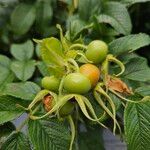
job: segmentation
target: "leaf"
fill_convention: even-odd
[[[140,87],[136,89],[135,88],[135,93],[137,93],[143,96],[150,96],[150,85],[146,85],[141,87]]]
[[[130,62],[126,64],[126,69],[122,76],[124,78],[131,79],[129,80],[139,81],[143,82],[150,81],[150,68],[148,66],[147,61],[146,59],[141,57],[136,57],[138,58],[133,58]]]
[[[11,69],[17,77],[19,79],[23,81],[25,81],[31,78],[35,70],[35,61],[33,60],[30,60],[26,61],[13,61],[11,65]]]
[[[130,6],[136,3],[139,3],[150,2],[150,0],[121,0],[121,3],[126,4],[124,5]]]
[[[40,50],[42,58],[45,63],[48,67],[51,73],[52,71],[55,74],[63,74],[64,70],[64,64],[65,64],[63,51],[61,42],[57,39],[52,37],[51,38],[47,38],[42,40],[42,41],[39,42],[41,47]]]
[[[59,40],[55,38],[52,37],[50,38],[43,39],[41,43],[40,42],[41,46],[41,49],[40,47],[41,53],[41,55],[44,62],[48,64],[53,64],[53,63],[57,65],[62,65],[61,62],[62,60],[63,62],[62,57],[63,55],[62,46]]]
[[[29,134],[32,142],[34,146],[34,149],[39,150],[49,150],[47,149],[54,150],[64,150],[69,149],[70,140],[71,138],[69,132],[65,127],[64,124],[59,122],[52,119],[41,119],[43,120],[38,120],[34,121],[30,120],[29,123]]]
[[[11,62],[9,58],[3,55],[0,55],[0,91],[2,91],[6,84],[12,82],[14,78],[14,75],[10,69],[10,66]]]
[[[4,96],[0,96],[0,124],[2,124],[6,122],[10,121],[18,117],[24,112],[23,110],[16,107],[16,104],[25,105],[25,102],[19,99],[9,96],[8,96],[2,95]]]
[[[38,62],[37,66],[40,72],[43,76],[50,76],[50,72],[48,68],[45,63],[41,61],[42,62]]]
[[[146,46],[150,44],[150,36],[146,34],[142,33],[138,33],[140,34],[134,34],[122,37],[115,40],[110,43],[109,44],[109,49],[112,54],[117,55],[121,55],[122,53],[131,52],[132,52],[142,47]]]
[[[31,150],[29,140],[26,135],[21,132],[13,132],[7,139],[5,143],[2,145],[1,150]]]
[[[80,18],[85,21],[89,21],[90,17],[92,17],[92,16],[100,13],[101,9],[101,1],[99,0],[80,0],[79,3],[78,9],[80,10],[78,10]]]
[[[103,143],[104,143],[103,141],[102,132],[103,134],[102,129],[99,128],[101,127],[93,128],[94,127],[83,128],[83,127],[82,125],[82,130],[84,130],[79,132],[79,137],[78,142],[79,140],[79,149],[84,150],[97,150],[97,149],[101,150],[105,150]]]
[[[126,34],[124,31],[124,30],[120,24],[120,23],[117,22],[113,17],[103,14],[100,15],[96,17],[96,18],[99,23],[107,23],[111,25],[115,30],[116,31],[121,34]]]
[[[23,61],[31,59],[33,55],[34,46],[31,40],[26,41],[25,43],[19,44],[12,44],[11,47],[11,54],[18,60]]]
[[[122,4],[118,2],[114,2],[110,1],[112,2],[108,2],[104,4],[104,9],[103,7],[102,15],[99,16],[98,19],[100,22],[108,23],[117,31],[122,34],[126,35],[130,34],[132,27],[131,20],[128,12],[125,6]]]
[[[10,133],[11,135],[11,131],[12,133],[15,129],[15,126],[12,124],[14,123],[8,122],[6,123],[5,123],[1,125],[0,126],[0,132],[1,130],[0,135],[0,150],[2,145],[2,144],[6,141],[6,139],[9,135]]]
[[[40,90],[40,87],[36,84],[32,82],[26,82],[24,83],[11,83],[7,84],[4,90],[4,94],[16,97],[17,98],[19,98],[25,100],[33,100],[36,95]]]
[[[38,29],[43,32],[44,30],[45,32],[45,27],[48,26],[52,19],[53,15],[53,9],[50,3],[50,1],[39,1],[38,3],[37,1],[37,5],[36,12],[37,10],[36,15],[36,23],[37,29]]]
[[[124,118],[125,124],[125,133],[127,142],[128,150],[145,150],[149,149],[150,143],[149,139],[150,131],[150,108],[149,110],[150,105],[150,101],[147,101],[147,102],[136,104],[132,103],[128,103],[126,108],[125,109],[125,114]]]
[[[70,42],[71,41],[73,42],[79,38],[81,34],[87,30],[91,27],[91,24],[88,24],[82,20],[77,16],[71,16],[68,20],[67,25],[68,33],[67,31],[65,38],[67,35],[67,40],[68,38]]]
[[[11,27],[14,33],[22,35],[23,34],[24,34],[29,31],[30,28],[34,22],[36,14],[36,10],[34,6],[34,5],[27,4],[23,3],[20,3],[14,10],[11,16]]]

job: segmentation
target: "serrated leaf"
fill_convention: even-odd
[[[150,85],[146,85],[141,87],[140,87],[136,89],[135,90],[134,92],[139,94],[143,96],[150,96]]]
[[[30,144],[29,140],[26,135],[21,132],[13,132],[7,139],[3,145],[2,144],[1,150],[31,150]]]
[[[129,80],[139,81],[143,82],[150,81],[150,68],[148,66],[147,61],[146,59],[141,57],[136,57],[138,58],[133,58],[130,62],[126,64],[126,68],[124,74],[121,76],[124,78],[131,79]]]
[[[121,3],[126,4],[124,5],[130,6],[136,3],[139,3],[150,2],[150,0],[121,0]]]
[[[35,70],[35,61],[33,60],[30,60],[26,61],[13,61],[11,65],[11,69],[17,77],[19,79],[23,81],[25,81],[31,78]]]
[[[25,105],[25,102],[20,99],[9,96],[0,96],[0,124],[10,121],[20,116],[24,111],[16,106],[16,104]]]
[[[131,20],[128,12],[125,6],[122,4],[118,2],[111,2],[113,1],[105,3],[102,13],[103,14],[101,17],[101,14],[99,19],[101,22],[108,23],[113,26],[115,30],[122,34],[126,35],[130,34],[132,27]]]
[[[51,73],[52,71],[52,74],[63,74],[65,61],[64,60],[64,55],[61,42],[57,39],[53,37],[49,38],[47,38],[42,40],[40,43],[40,50],[41,56],[43,60],[48,67]]]
[[[120,23],[117,23],[119,22],[112,17],[108,15],[102,14],[100,14],[100,15],[96,17],[99,23],[107,23],[111,25],[115,30],[116,31],[121,34],[126,34],[126,33]]]
[[[4,94],[16,97],[21,99],[28,100],[33,100],[37,93],[40,91],[40,87],[36,84],[32,82],[27,82],[23,83],[11,83],[7,84],[4,90]]]
[[[31,59],[33,55],[34,46],[32,41],[30,40],[26,41],[25,43],[19,44],[12,44],[11,47],[11,54],[18,60],[23,61]]]
[[[64,125],[64,124],[52,119],[46,119],[42,120],[38,120],[34,121],[30,120],[29,123],[29,134],[32,142],[34,146],[34,149],[39,150],[49,150],[47,149],[54,150],[64,150],[69,149],[70,140],[70,136],[69,132],[65,126]]]
[[[11,62],[9,58],[3,55],[0,55],[0,91],[2,91],[7,83],[9,83],[13,81],[14,77],[14,75],[10,69],[10,66]]]
[[[23,3],[20,3],[14,10],[11,16],[11,27],[14,33],[22,35],[23,34],[24,34],[29,31],[30,28],[34,22],[36,13],[36,9],[35,9],[34,5],[27,4]]]
[[[61,65],[59,66],[63,65],[61,64],[63,61],[63,57],[62,59],[63,53],[62,46],[59,40],[55,38],[52,37],[50,38],[43,39],[41,43],[40,44],[41,46],[40,51],[43,61],[47,64],[52,64]]]
[[[103,133],[101,128],[99,127],[95,128],[91,127],[93,128],[89,128],[89,127],[85,129],[82,126],[83,131],[80,131],[78,137],[79,135],[79,140],[78,138],[79,144],[79,149],[82,150],[97,150],[97,149],[101,150],[105,150],[103,143],[104,143],[103,140],[102,133]]]
[[[150,101],[149,101],[145,102],[137,104],[132,103],[128,103],[126,108],[125,109],[125,114],[124,118],[125,124],[125,132],[127,143],[128,150],[145,150],[149,149],[150,143],[149,137],[150,133],[150,108],[149,110],[150,105]],[[150,98],[148,99],[150,100]]]
[[[134,34],[122,37],[115,40],[110,43],[109,44],[109,49],[112,54],[117,55],[121,55],[122,53],[131,52],[132,52],[142,47],[146,46],[150,44],[150,36],[146,34],[142,33],[138,33],[140,34]]]

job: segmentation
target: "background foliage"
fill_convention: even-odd
[[[147,62],[150,64],[150,54],[149,50],[150,38],[150,24],[149,20],[150,16],[150,4],[149,0],[91,0],[81,0],[77,1],[65,0],[1,0],[0,3],[0,84],[0,92],[2,96],[0,96],[0,132],[0,146],[2,150],[31,149],[32,144],[37,150],[50,148],[55,150],[60,149],[65,150],[69,147],[70,135],[67,125],[54,119],[55,120],[50,120],[46,119],[28,122],[28,134],[30,138],[19,130],[20,127],[16,127],[18,132],[15,132],[16,128],[10,121],[11,121],[25,112],[21,109],[16,108],[16,103],[26,107],[40,90],[40,79],[49,74],[45,65],[41,60],[38,45],[34,43],[32,39],[40,39],[52,36],[59,37],[58,29],[56,28],[56,24],[61,24],[65,33],[67,30],[66,36],[68,40],[74,43],[81,38],[82,36],[86,44],[95,39],[100,39],[109,43],[109,48],[111,52],[122,60],[126,66],[126,71],[121,78],[134,88],[139,97],[134,99],[139,99],[150,94],[150,69]],[[125,109],[124,121],[125,123],[125,135],[127,144],[129,150],[144,150],[148,148],[150,144],[148,140],[150,133],[149,101],[141,104],[134,104],[128,103]],[[102,138],[102,130],[96,125],[92,125],[85,118],[80,122],[79,134],[76,139],[75,146],[82,150],[87,149],[93,149],[97,150],[99,146],[104,149]],[[123,109],[117,112],[122,123],[123,121]],[[135,51],[137,53],[128,54],[124,52]],[[120,101],[115,98],[117,106]],[[98,105],[93,104],[96,110]],[[86,131],[82,131],[82,125],[85,130]],[[45,140],[39,140],[40,137]],[[108,126],[111,128],[108,121]],[[96,143],[94,142],[99,139]]]

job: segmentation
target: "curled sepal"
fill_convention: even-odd
[[[84,63],[94,63],[88,59],[85,55],[85,54],[81,52],[77,52],[77,55],[81,56],[78,60],[79,62]]]
[[[105,128],[108,128],[102,123],[100,122],[103,120],[104,114],[98,118],[90,102],[86,97],[82,96],[82,98],[85,104],[94,118],[99,120],[96,122]]]
[[[63,107],[61,106],[65,105],[66,102],[74,97],[74,95],[72,94],[68,95],[66,95],[62,97],[59,97],[56,103],[51,110],[42,116],[30,116],[30,118],[34,120],[41,119],[50,115],[52,115],[52,113],[56,113],[57,114],[60,107]]]
[[[71,140],[69,150],[72,150],[73,144],[75,137],[75,125],[71,116],[70,115],[67,117],[70,125],[71,131]]]
[[[81,110],[85,116],[87,118],[92,121],[97,122],[99,122],[99,119],[95,116],[96,117],[91,117],[88,112],[87,109],[85,102],[83,99],[83,96],[79,95],[75,95],[75,98]],[[91,107],[87,108],[91,111]]]
[[[86,45],[77,43],[78,44],[72,44],[69,49],[70,50],[78,49],[82,50],[86,50],[87,48],[87,46]]]
[[[64,50],[66,53],[69,49],[69,47],[66,41],[66,39],[63,35],[63,31],[61,27],[62,26],[58,24],[55,26],[59,29],[60,33],[60,39]]]
[[[133,103],[140,103],[144,102],[149,101],[150,97],[150,96],[146,96],[142,99],[137,101],[131,100],[124,97],[117,92],[111,89],[109,89],[109,91],[116,95],[118,97],[122,100]]]
[[[71,58],[70,58],[67,60],[68,62],[69,63],[72,65],[73,65],[73,69],[75,72],[79,72],[79,67],[75,60]]]
[[[107,85],[106,87],[107,83],[107,77],[109,73],[108,71],[109,69],[109,64],[107,59],[106,58],[102,64],[101,70],[103,78],[103,82],[107,89]]]
[[[28,107],[28,110],[30,110],[37,102],[42,100],[44,97],[45,96],[50,93],[49,92],[48,90],[41,90],[35,97]]]
[[[115,135],[116,125],[116,121],[117,123],[116,116],[116,110],[115,105],[113,101],[109,96],[103,89],[101,86],[102,86],[101,83],[98,83],[95,89],[95,91],[101,95],[102,95],[106,98],[110,105],[112,110],[112,118],[114,122],[113,132]],[[97,99],[97,95],[95,98]],[[106,107],[105,108],[106,110]]]
[[[100,96],[99,93],[98,94],[95,90],[94,92],[94,96],[97,101],[100,105],[111,118],[114,118],[114,114],[108,109],[103,101]],[[116,119],[115,117],[115,123],[118,127],[120,133],[121,135],[121,128],[119,124]],[[114,130],[114,129],[113,128],[113,130]],[[114,132],[114,134],[115,134],[115,133]]]
[[[115,76],[121,76],[119,75],[123,74],[124,70],[125,72],[125,67],[123,63],[112,55],[113,54],[109,54],[109,56],[108,54],[106,59],[111,62],[115,62],[114,63],[118,64],[121,69],[120,73],[116,74]]]

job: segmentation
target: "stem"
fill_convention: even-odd
[[[86,46],[82,44],[74,44],[70,46],[69,50],[77,48],[83,49],[87,49],[87,46]]]
[[[59,96],[61,96],[62,95],[63,87],[64,80],[65,76],[63,76],[60,83],[59,88]]]
[[[71,141],[69,150],[72,150],[73,142],[74,144],[75,134],[75,126],[73,120],[71,116],[68,116],[68,120],[70,124],[72,136],[71,134]]]

